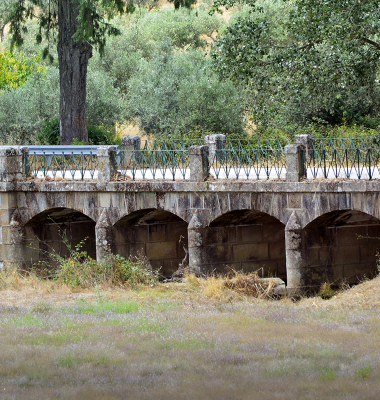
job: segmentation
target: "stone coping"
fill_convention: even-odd
[[[22,182],[0,182],[0,192],[30,192],[68,192],[72,191],[83,192],[250,192],[263,193],[267,192],[284,193],[317,193],[380,192],[380,180],[362,180],[358,181],[341,179],[331,180],[324,180],[306,180],[299,182],[289,182],[277,180],[261,181],[248,181],[226,180],[201,182],[179,181],[111,181],[106,183],[102,183],[95,181],[47,181],[30,180]]]

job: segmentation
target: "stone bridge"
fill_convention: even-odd
[[[0,185],[0,258],[3,264],[10,264],[25,269],[40,260],[49,260],[49,252],[53,250],[64,256],[68,253],[61,236],[65,230],[69,244],[75,245],[84,240],[84,248],[91,256],[100,260],[106,257],[105,248],[123,256],[146,255],[154,268],[160,268],[162,275],[169,276],[175,271],[185,254],[180,238],[188,250],[190,267],[204,273],[219,273],[230,267],[236,270],[253,271],[259,270],[260,275],[281,277],[290,289],[316,289],[324,282],[339,284],[343,281],[355,283],[364,276],[371,277],[377,273],[377,255],[380,249],[380,181],[321,180],[292,182],[282,181],[171,181],[76,182],[72,181],[50,182],[32,180],[4,182],[8,179],[3,173]]]

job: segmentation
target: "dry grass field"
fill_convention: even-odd
[[[242,399],[378,399],[380,395],[380,278],[362,283],[327,300],[316,297],[302,299],[294,304],[290,299],[274,300],[257,299],[222,288],[216,280],[207,284],[192,277],[183,283],[162,284],[133,290],[98,288],[94,290],[77,290],[47,282],[18,278],[8,282],[0,292],[0,399]]]

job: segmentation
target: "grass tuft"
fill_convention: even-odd
[[[369,366],[361,368],[360,368],[355,371],[355,375],[359,378],[363,378],[363,379],[367,378],[371,375],[372,371],[371,367]]]

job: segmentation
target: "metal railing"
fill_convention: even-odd
[[[313,145],[303,155],[307,179],[316,179],[320,178],[331,179],[341,178],[352,179],[367,179],[371,180],[380,178],[380,147],[375,138],[338,138],[322,139],[318,138],[313,141]]]
[[[159,139],[148,139],[141,141],[140,149],[148,151],[149,150],[153,151],[154,150],[164,150],[162,151],[171,150],[183,150],[187,149],[191,146],[198,145],[204,145],[204,139],[166,139],[163,138]]]
[[[374,138],[347,138],[317,139],[311,138],[305,151],[301,151],[303,174],[308,179],[380,179],[380,143]],[[224,139],[209,146],[208,161],[210,174],[216,179],[241,179],[252,180],[285,179],[287,170],[285,150],[285,146],[292,143],[287,139]],[[190,139],[156,139],[138,142],[138,146],[122,150],[115,146],[115,151],[111,153],[112,168],[116,173],[115,177],[119,180],[186,180],[190,178],[189,147],[195,145],[203,145],[203,139],[194,140]],[[26,176],[43,179],[47,177],[51,179],[90,180],[98,180],[99,161],[97,155],[97,146],[29,146],[29,153],[24,160]]]
[[[285,146],[291,142],[287,139],[227,139],[225,149],[220,149],[209,153],[209,157],[210,173],[217,179],[245,179],[249,180],[270,179],[278,179],[285,178],[286,170]]]
[[[96,152],[97,146],[29,146],[29,153],[25,160],[25,168],[26,176],[30,176],[34,178],[41,179],[49,178],[55,180],[58,178],[67,180],[81,180],[88,179],[92,180],[96,178],[98,167],[98,161]]]
[[[120,151],[119,155],[114,155],[113,158],[114,167],[117,171],[116,179],[121,180],[126,180],[130,179],[135,180],[154,180],[158,179],[169,180],[184,180],[190,177],[188,149],[144,149],[135,151]]]

